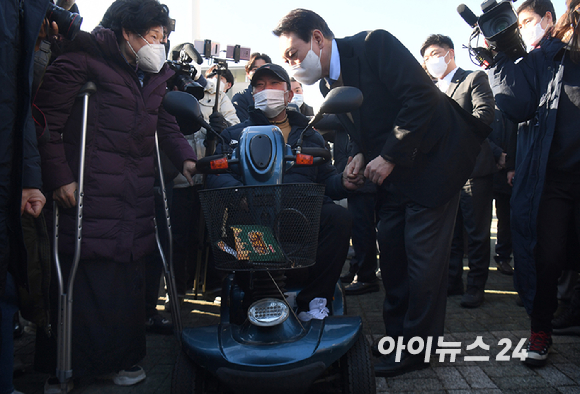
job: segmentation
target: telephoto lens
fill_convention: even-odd
[[[73,40],[80,29],[82,21],[82,17],[77,13],[71,13],[71,12],[51,3],[49,3],[46,14],[46,17],[52,22],[56,22],[58,26],[59,33],[68,39]]]

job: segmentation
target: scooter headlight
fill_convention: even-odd
[[[267,327],[278,325],[285,321],[289,315],[289,307],[281,300],[270,298],[255,301],[248,310],[248,317],[251,323],[258,326]]]

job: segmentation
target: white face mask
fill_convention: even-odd
[[[147,44],[140,48],[138,52],[135,52],[129,41],[127,41],[128,45],[135,55],[136,57],[137,66],[146,72],[153,73],[158,73],[164,65],[166,59],[165,50],[165,46],[162,44],[149,44],[146,39],[139,35]]]
[[[280,90],[274,89],[266,89],[253,94],[254,100],[254,107],[259,110],[263,111],[267,118],[271,119],[275,117],[281,113],[287,106],[286,99],[286,95],[287,91]]]
[[[521,35],[523,40],[527,47],[528,52],[534,49],[539,42],[545,34],[545,29],[542,28],[541,25],[543,18],[533,26],[524,28],[520,30]]]
[[[224,81],[220,81],[220,92],[225,92],[227,86],[226,85],[227,83],[222,82]],[[210,81],[213,83],[214,87],[217,86],[217,78],[213,77],[215,78],[211,78],[207,80]]]
[[[449,54],[449,50],[446,54],[440,57],[431,57],[426,61],[426,65],[427,69],[432,76],[439,79],[444,75],[449,63],[451,59],[447,62],[445,61],[445,57]]]
[[[307,54],[303,61],[298,64],[291,66],[290,73],[296,80],[303,84],[312,85],[322,77],[322,70],[320,57],[322,53],[322,48],[318,57],[312,49],[314,38],[311,41],[311,48]]]
[[[293,103],[297,105],[300,108],[304,102],[303,98],[303,94],[297,94],[295,93],[291,101],[291,103]]]

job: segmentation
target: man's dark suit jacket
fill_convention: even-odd
[[[468,71],[458,68],[452,78],[451,84],[445,93],[461,106],[466,111],[484,123],[490,125],[493,123],[495,115],[495,102],[486,72],[480,71]],[[480,177],[492,174],[498,171],[492,147],[498,148],[501,155],[501,149],[487,139],[481,143],[481,150],[476,159],[475,167],[470,178]]]
[[[363,105],[351,114],[355,125],[349,129],[349,133],[368,163],[379,155],[397,165],[387,180],[394,183],[401,192],[418,204],[429,207],[436,207],[444,204],[459,191],[471,174],[481,143],[490,132],[490,128],[459,107],[455,102],[439,91],[413,56],[394,36],[383,30],[362,32],[354,36],[336,40],[340,56],[342,84],[360,88],[364,97]],[[323,79],[321,86],[322,95],[328,94],[329,88]]]

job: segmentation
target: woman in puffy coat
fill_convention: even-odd
[[[527,127],[518,132],[516,163],[511,204],[512,214],[511,218],[515,266],[515,285],[531,318],[531,333],[525,363],[536,366],[545,364],[552,344],[552,319],[557,307],[557,280],[569,256],[570,236],[580,234],[580,134],[578,130],[580,115],[580,28],[580,0],[567,0],[568,11],[546,35],[540,45],[517,64],[501,53],[496,56],[496,65],[491,69],[490,80],[498,107],[514,121],[523,122],[529,121]]]
[[[45,191],[61,206],[59,251],[65,267],[63,273],[68,273],[74,250],[74,227],[78,172],[79,143],[82,118],[82,100],[76,96],[87,81],[96,83],[97,91],[90,97],[86,154],[81,259],[75,283],[72,336],[72,365],[75,377],[112,373],[114,383],[124,385],[134,384],[146,377],[144,371],[136,365],[145,355],[144,260],[155,251],[153,186],[155,174],[155,151],[154,134],[157,129],[161,148],[190,181],[195,171],[195,154],[180,132],[175,119],[164,110],[162,103],[166,90],[166,83],[174,74],[164,63],[163,27],[168,25],[168,10],[156,0],[116,0],[107,11],[100,25],[90,34],[81,32],[47,70],[35,103],[45,113],[51,140],[40,148]]]

